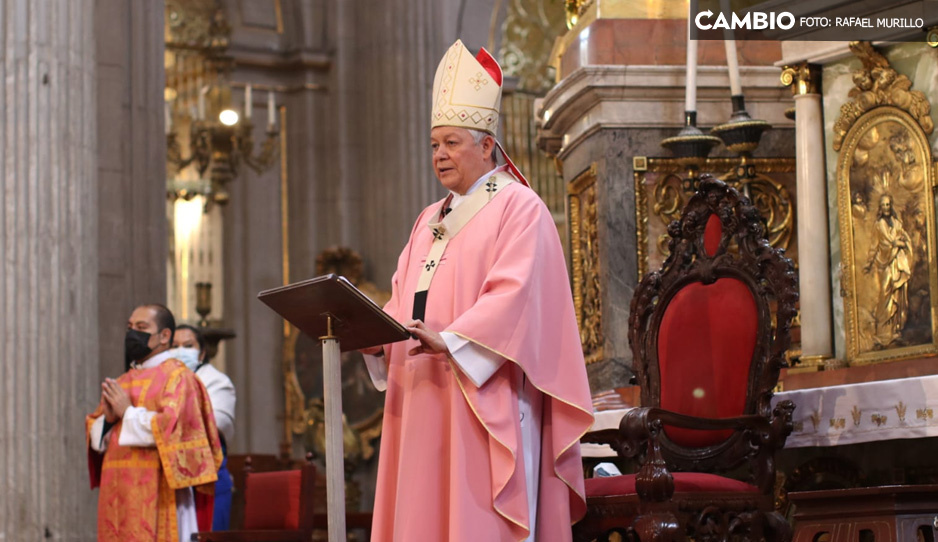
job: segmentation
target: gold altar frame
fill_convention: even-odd
[[[597,180],[597,164],[594,163],[567,185],[567,203],[570,217],[569,228],[570,252],[573,281],[573,295],[576,317],[585,359],[587,365],[603,360],[604,352],[604,340],[602,326],[602,290],[600,277],[601,265],[599,254],[596,186]]]
[[[639,281],[649,272],[652,251],[655,247],[649,245],[650,226],[649,220],[654,211],[649,212],[648,205],[649,197],[654,198],[654,193],[649,194],[649,188],[646,184],[648,174],[675,175],[684,178],[687,174],[687,167],[674,158],[656,158],[641,156],[635,156],[633,163],[636,228],[637,272]],[[778,185],[783,184],[772,178],[772,174],[782,174],[790,176],[793,182],[796,169],[795,159],[790,157],[773,157],[771,158],[753,158],[749,160],[757,172],[758,179]],[[703,162],[700,171],[704,173],[710,173],[734,186],[735,170],[740,162],[739,158],[708,158]],[[679,199],[667,208],[662,208],[656,217],[666,224],[666,217],[676,219],[685,203],[685,199]],[[792,212],[788,225],[788,238],[795,240],[795,250],[786,255],[797,262],[797,242],[795,218]],[[794,211],[794,193],[788,193],[791,210]]]
[[[844,294],[845,326],[848,362],[854,366],[938,354],[938,267],[935,260],[936,242],[934,192],[936,174],[927,135],[915,118],[905,111],[892,105],[884,105],[867,111],[857,118],[843,137],[837,167],[837,194],[842,263],[842,290]],[[915,344],[870,348],[864,344],[870,340],[876,341],[876,324],[874,315],[872,338],[864,338],[866,324],[860,320],[864,311],[869,311],[867,299],[874,298],[879,303],[883,295],[871,291],[877,285],[864,271],[869,252],[869,242],[857,228],[871,228],[867,223],[873,213],[880,213],[877,202],[858,200],[862,187],[869,187],[873,183],[881,184],[878,199],[888,194],[891,206],[898,200],[904,200],[904,207],[921,210],[924,217],[924,232],[925,252],[918,257],[913,253],[909,282],[928,283],[928,307],[922,307],[930,318],[930,340]],[[923,178],[919,187],[905,188],[901,177],[891,187],[885,171],[877,178],[874,174],[872,179],[854,170],[854,164],[870,160],[868,149],[861,148],[891,127],[893,133],[887,145],[892,149],[892,137],[900,137],[909,141],[915,161],[921,165]],[[927,270],[916,273],[915,264],[923,255]],[[910,310],[912,298],[906,293],[906,311]],[[915,222],[915,233],[920,233],[919,223]],[[903,323],[903,332],[909,324]],[[913,252],[917,244],[913,242]]]

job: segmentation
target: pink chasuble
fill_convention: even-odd
[[[517,183],[509,183],[449,242],[430,286],[426,309],[426,326],[436,331],[450,331],[500,355],[509,361],[479,388],[443,355],[406,356],[417,343],[413,340],[387,345],[388,382],[380,456],[372,540],[379,541],[519,541],[529,536],[529,521],[516,381],[512,372],[521,369],[543,397],[537,539],[543,541],[570,541],[572,524],[586,513],[579,440],[592,423],[591,401],[564,259],[556,228],[546,207],[533,191]],[[410,320],[417,281],[434,238],[427,225],[441,211],[440,202],[423,211],[399,260],[392,287],[393,295],[385,310],[399,321]]]

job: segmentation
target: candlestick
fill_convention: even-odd
[[[730,83],[731,96],[741,96],[742,94],[737,56],[737,49],[735,44],[734,33],[732,29],[724,29],[724,39]],[[720,0],[721,10],[726,17],[732,17],[732,10],[730,9],[729,0]]]
[[[201,78],[199,78],[198,81],[197,91],[198,95],[197,99],[198,107],[198,120],[205,120],[205,90],[203,87]]]
[[[697,110],[696,105],[697,71],[698,41],[691,38],[691,24],[692,18],[689,13],[688,20],[686,71],[685,110],[688,112]]]
[[[268,91],[268,127],[272,129],[275,124],[275,102],[274,95],[273,91]]]
[[[735,40],[730,39],[725,41],[725,45],[727,58],[727,65],[729,73],[731,96],[738,96],[742,95],[739,68],[737,58],[737,51],[735,43]]]
[[[251,119],[253,106],[252,101],[252,88],[251,84],[247,84],[245,90],[245,119],[249,120]]]

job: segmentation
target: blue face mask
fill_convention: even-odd
[[[200,363],[200,350],[196,348],[177,347],[173,351],[173,357],[183,362],[190,370],[195,371]]]

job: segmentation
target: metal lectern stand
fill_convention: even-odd
[[[257,297],[301,331],[322,341],[323,353],[323,378],[325,413],[328,538],[332,542],[345,542],[346,536],[343,436],[341,384],[341,352],[388,344],[410,338],[409,332],[345,279],[334,275],[328,275],[261,292]]]
[[[327,489],[328,541],[346,541],[345,504],[343,432],[342,423],[342,411],[341,364],[339,341],[337,336],[333,335],[333,316],[327,315],[327,334],[319,337],[322,342],[323,356],[323,390],[324,394]]]

